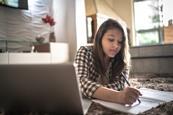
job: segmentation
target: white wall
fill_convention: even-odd
[[[76,5],[75,3],[76,9],[76,29],[77,37],[76,35],[77,41],[77,50],[81,45],[85,45],[87,44],[87,40],[86,25],[86,17],[85,4],[84,0],[76,0]]]
[[[74,57],[78,48],[82,45],[86,45],[87,41],[86,34],[86,24],[85,9],[84,0],[54,0],[54,6],[53,4],[54,10],[54,15],[57,23],[55,26],[55,31],[57,39],[57,42],[67,42],[69,45],[69,60],[72,61],[74,60]]]
[[[66,42],[68,41],[67,36],[67,9],[68,11],[67,6],[67,0],[54,0],[53,3],[54,16],[56,23],[55,27],[55,31],[56,41],[59,42]],[[73,15],[72,19],[74,17]]]

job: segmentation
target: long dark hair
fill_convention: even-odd
[[[105,56],[105,54],[103,50],[102,43],[102,39],[104,35],[108,30],[113,29],[119,29],[122,33],[122,46],[119,52],[113,59],[112,71],[112,75],[115,76],[119,75],[123,70],[124,69],[128,68],[130,64],[130,57],[128,49],[128,42],[127,35],[125,30],[121,24],[115,20],[111,19],[109,19],[102,23],[102,24],[99,28],[95,36],[94,43],[94,59],[95,65],[97,72],[101,74],[103,76],[105,76],[106,69],[106,64],[104,60]]]

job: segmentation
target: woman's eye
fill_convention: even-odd
[[[112,42],[115,40],[110,38],[108,39],[111,43]]]

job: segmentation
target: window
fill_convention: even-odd
[[[137,46],[146,45],[151,45],[155,44],[162,43],[163,39],[163,16],[162,11],[163,5],[162,0],[134,0],[134,7],[135,21],[136,39],[136,44]]]

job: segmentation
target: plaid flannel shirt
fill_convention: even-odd
[[[119,80],[112,81],[112,82],[105,85],[101,84],[100,81],[101,75],[97,72],[96,71],[94,64],[93,51],[93,47],[83,46],[77,51],[77,53],[75,58],[75,62],[74,62],[77,75],[78,79],[79,77],[79,82],[82,94],[87,97],[90,98],[92,98],[93,93],[101,86],[106,86],[104,87],[110,88],[116,90],[122,90],[124,88],[125,80],[120,76],[115,76],[120,78],[119,79]]]

